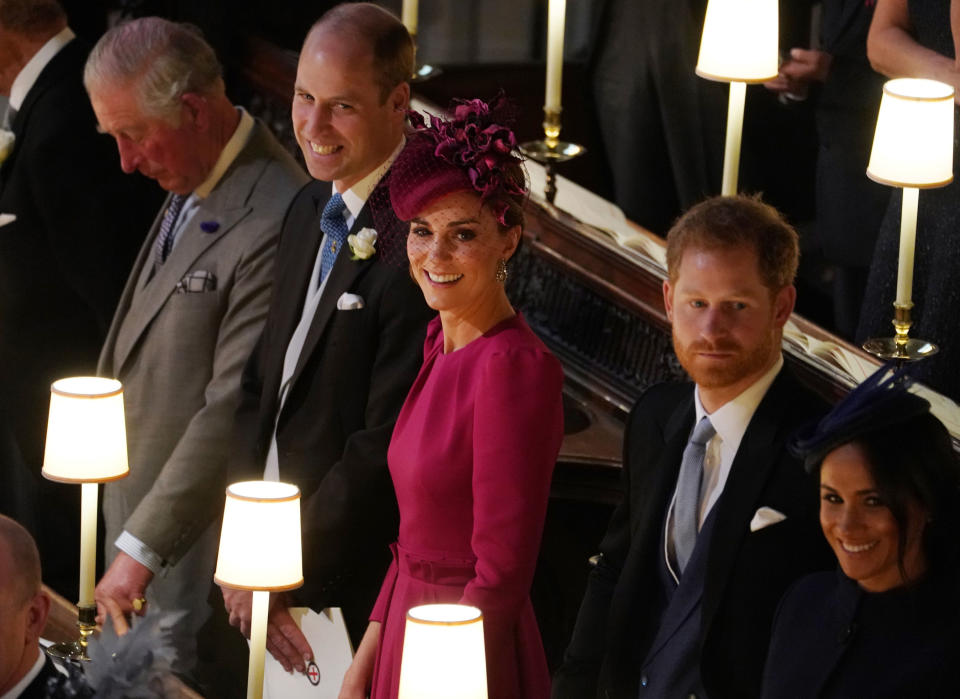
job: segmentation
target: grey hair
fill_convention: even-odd
[[[204,40],[199,29],[192,25],[172,22],[158,17],[145,17],[113,28],[98,41],[89,56],[84,71],[84,84],[89,94],[101,87],[133,83],[138,94],[138,104],[145,115],[164,119],[175,125],[179,124],[181,97],[188,92],[218,97],[225,92],[221,66],[212,48]]]
[[[32,536],[24,527],[14,520],[4,515],[0,515],[0,544],[5,543],[11,558],[12,568],[16,573],[11,581],[14,585],[15,604],[24,604],[40,591],[41,585],[41,564],[38,550]]]
[[[30,37],[47,35],[59,31],[66,23],[66,15],[61,5],[55,0],[0,0],[0,24],[10,32]]]

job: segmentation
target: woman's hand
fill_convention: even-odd
[[[380,622],[371,621],[363,637],[352,662],[345,674],[338,699],[366,699],[371,684],[374,666],[381,630]]]

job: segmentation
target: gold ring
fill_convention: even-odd
[[[131,601],[132,606],[135,612],[140,612],[146,604],[147,600],[143,597],[139,597],[132,600]]]

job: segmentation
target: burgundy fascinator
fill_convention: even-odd
[[[429,125],[423,115],[413,111],[408,113],[414,131],[408,135],[408,143],[392,166],[389,186],[392,205],[399,219],[409,221],[439,198],[458,191],[476,191],[484,203],[488,203],[500,224],[505,226],[509,199],[522,200],[526,193],[522,160],[515,154],[516,138],[508,124],[513,122],[514,113],[502,93],[489,102],[480,99],[456,101],[450,121],[430,114]]]

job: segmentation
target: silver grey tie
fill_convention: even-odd
[[[684,570],[693,552],[697,540],[701,487],[706,445],[716,432],[708,417],[704,417],[696,426],[690,439],[683,453],[673,511],[673,530],[675,555],[679,573]]]

